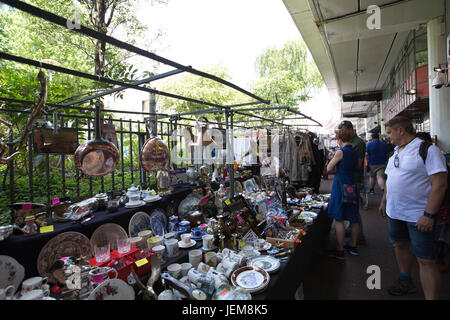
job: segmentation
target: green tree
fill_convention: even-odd
[[[322,78],[314,62],[308,55],[308,50],[306,45],[303,40],[289,40],[279,49],[273,46],[266,49],[257,59],[255,63],[255,67],[259,77],[254,84],[253,89],[257,95],[270,101],[272,105],[285,106],[291,107],[295,109],[300,103],[308,101],[311,97],[314,90],[322,86]],[[278,118],[288,114],[286,111],[271,111],[269,110],[265,112],[265,116]]]
[[[0,6],[0,51],[31,59],[60,65],[64,67],[92,74],[102,75],[122,81],[130,81],[149,74],[145,69],[140,76],[130,60],[133,54],[74,32],[23,12],[6,6]],[[73,18],[74,10],[79,13],[80,24],[118,38],[148,50],[152,45],[145,33],[147,30],[145,25],[136,19],[134,12],[138,0],[98,0],[94,1],[72,0],[25,0],[30,4],[64,17]],[[8,61],[0,60],[0,96],[15,99],[36,100],[38,95],[37,89],[39,85],[37,80],[38,68]],[[45,71],[48,82],[47,102],[56,103],[69,100],[73,97],[90,94],[111,86],[85,79],[50,71]],[[0,109],[14,109],[20,112],[1,112],[0,117],[14,124],[14,137],[19,136],[29,114],[19,111],[30,109],[34,106],[0,101]],[[14,162],[15,179],[20,188],[16,188],[16,199],[27,199],[26,194],[28,187],[28,175],[27,156],[18,156]],[[31,169],[34,171],[35,199],[44,199],[45,171],[43,163]],[[61,162],[63,158],[58,156],[50,156],[51,178],[60,179]],[[9,181],[6,177],[7,166],[0,164],[0,173],[2,189],[7,191]],[[74,174],[73,157],[65,157],[66,174]],[[9,196],[6,191],[0,194],[0,207],[4,206]],[[80,110],[64,109],[63,114],[80,114]],[[61,184],[51,180],[52,190],[59,190]],[[163,35],[158,29],[154,34],[153,40],[158,39]],[[5,128],[0,128],[1,137],[5,137],[6,132]],[[79,127],[86,123],[80,120]],[[93,116],[92,112],[82,114]],[[74,184],[68,180],[65,185]],[[34,159],[40,159],[35,154]],[[71,121],[71,126],[76,121]],[[25,148],[21,151],[27,152]]]

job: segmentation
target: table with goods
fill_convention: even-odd
[[[138,186],[132,186],[122,194],[104,193],[74,204],[67,198],[54,199],[50,206],[32,203],[16,203],[12,205],[13,228],[2,236],[0,243],[0,286],[4,299],[39,300],[187,300],[233,300],[292,299],[296,289],[300,285],[315,251],[322,245],[327,233],[328,220],[326,209],[329,195],[313,194],[311,188],[299,188],[294,195],[280,195],[275,187],[267,190],[259,177],[243,172],[234,183],[236,195],[230,199],[229,184],[216,177],[219,187],[215,192],[211,186],[211,178],[206,166],[202,166],[200,176],[194,168],[186,170],[187,183],[176,183],[165,189],[143,190]],[[29,232],[25,227],[30,216],[34,216],[34,232]]]

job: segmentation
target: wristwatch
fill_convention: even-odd
[[[429,218],[434,219],[436,218],[436,215],[435,214],[431,214],[425,211],[424,212],[424,216]]]

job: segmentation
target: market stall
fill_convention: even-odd
[[[37,300],[47,299],[130,300],[138,299],[169,300],[210,300],[291,299],[304,278],[315,253],[322,247],[327,238],[330,224],[326,212],[328,196],[318,194],[311,183],[312,168],[318,160],[314,154],[309,133],[287,125],[281,120],[263,118],[258,112],[270,109],[287,111],[317,123],[291,108],[279,106],[242,108],[268,102],[222,79],[179,64],[82,26],[76,32],[108,43],[177,68],[163,77],[182,72],[189,72],[216,81],[240,91],[257,101],[229,106],[222,106],[140,86],[146,81],[127,83],[88,74],[0,52],[0,58],[40,68],[39,79],[41,86],[40,99],[35,105],[19,144],[28,145],[30,195],[28,199],[15,199],[14,169],[15,143],[11,133],[9,137],[9,156],[4,158],[10,179],[11,223],[1,227],[0,250],[0,287],[8,290],[8,299]],[[162,114],[151,111],[136,132],[124,130],[121,118],[117,130],[112,119],[104,123],[102,107],[98,100],[101,96],[125,89],[133,89],[197,103],[212,108],[178,114]],[[41,68],[119,86],[63,105],[46,102],[45,74]],[[267,150],[254,150],[260,159],[250,167],[234,159],[234,128],[257,129],[239,125],[233,120],[236,114],[270,122],[276,130],[258,129],[256,137],[258,141],[269,141],[268,149],[280,146],[277,163]],[[33,202],[33,156],[47,154],[46,187],[47,203]],[[129,135],[131,149],[133,133],[139,137],[139,179],[134,180],[133,163],[131,167],[131,183],[125,183],[124,152],[124,135]],[[52,107],[54,111],[68,108],[91,111],[95,116],[55,114],[51,127],[36,123],[44,106]],[[62,162],[62,194],[53,197],[48,154],[61,156]],[[65,27],[65,19],[19,1],[2,1],[21,10]],[[74,157],[77,198],[66,197],[66,171],[64,159]],[[218,112],[225,113],[225,126],[195,117]],[[88,120],[87,127],[62,125],[59,131],[57,123],[70,118]],[[177,148],[182,146],[189,151],[190,161],[176,162]],[[0,101],[28,105],[34,102],[1,97]],[[81,194],[81,179],[90,185],[89,194]],[[101,192],[93,192],[92,181],[101,179]],[[91,100],[95,108],[81,108],[74,105]],[[79,133],[84,130],[87,134],[85,141],[78,141]],[[104,181],[111,176],[112,183],[109,188]],[[180,124],[180,120],[191,121],[192,125]],[[0,109],[1,112],[17,112],[11,109]],[[213,161],[205,162],[209,156],[213,153]],[[132,162],[133,150],[128,153]],[[200,163],[194,154],[201,155]]]

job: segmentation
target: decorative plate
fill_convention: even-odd
[[[276,258],[269,255],[263,255],[256,257],[252,258],[247,261],[247,265],[261,268],[270,274],[275,272],[279,270],[280,265],[280,261]]]
[[[0,255],[0,288],[5,288],[9,286],[9,285],[13,285],[15,289],[14,292],[18,289],[25,276],[25,269],[17,260],[12,257],[4,255]]]
[[[86,236],[78,232],[68,231],[70,232],[64,232],[57,235],[48,241],[40,251],[37,261],[37,266],[40,276],[49,278],[49,282],[57,282],[48,271],[55,261],[63,257],[74,257],[76,258],[85,257],[89,259],[93,257],[93,253],[90,241]]]
[[[251,293],[254,293],[262,291],[268,285],[270,278],[269,274],[266,271],[259,267],[251,266],[247,266],[238,269],[232,273],[231,277],[231,281],[234,286],[238,286],[245,289]]]
[[[151,229],[155,235],[159,235],[163,237],[166,232],[167,222],[167,218],[166,214],[164,210],[160,208],[155,208],[157,209],[152,210],[150,214],[150,221]]]
[[[106,223],[97,228],[93,233],[90,239],[91,245],[93,249],[95,244],[107,240],[110,244],[110,250],[113,251],[117,249],[117,239],[120,238],[128,237],[127,233],[120,225],[113,223]]]
[[[200,202],[203,197],[200,195],[196,193],[190,193],[185,199],[181,201],[178,207],[178,215],[181,221],[182,220],[186,218],[187,218],[189,214],[197,210],[198,210],[198,206]]]
[[[130,237],[137,237],[139,232],[145,230],[150,230],[151,228],[150,216],[146,213],[141,211],[136,213],[130,218],[128,231]]]
[[[126,203],[125,206],[127,208],[133,208],[140,207],[146,204],[146,202],[142,200],[140,200],[135,203],[137,204],[132,204]]]
[[[120,279],[108,279],[101,284],[95,289],[91,292],[87,299],[88,300],[134,300],[135,296],[134,289],[124,281]]]

